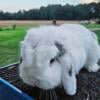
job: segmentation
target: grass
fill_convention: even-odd
[[[9,28],[5,28],[5,27],[1,30],[0,31],[0,66],[2,66],[12,63],[17,62],[19,59],[19,50],[20,52],[19,45],[20,41],[23,40],[24,37],[27,29],[30,27],[28,26],[20,26],[18,27],[14,30],[13,31],[10,26],[10,30]],[[99,27],[100,28],[100,26],[98,25],[89,25],[86,27],[91,28],[97,27],[95,28]],[[96,35],[97,34],[99,42],[100,40],[100,30],[99,31],[95,31]]]
[[[100,30],[97,30],[93,32],[97,33],[96,34],[98,38],[99,44],[100,42]]]
[[[92,28],[100,28],[100,24],[88,24],[84,26],[86,26],[86,27],[91,29]]]
[[[27,26],[20,26],[18,27],[14,30],[8,27],[5,28],[4,26],[0,32],[0,66],[2,66],[12,63],[17,62],[19,59],[19,54],[20,48],[19,50],[20,41],[22,41],[25,35],[26,31],[29,27]]]

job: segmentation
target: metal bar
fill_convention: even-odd
[[[17,66],[19,65],[19,62],[15,62],[17,63],[13,63],[2,67],[0,67],[0,69],[10,68],[8,67]]]

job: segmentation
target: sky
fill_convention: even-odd
[[[40,8],[42,6],[47,6],[49,4],[60,4],[64,5],[68,3],[69,4],[71,4],[76,5],[80,3],[89,3],[94,1],[96,0],[0,0],[0,10],[2,10],[6,12],[8,11],[9,12],[17,12],[19,10],[28,10],[34,8]]]

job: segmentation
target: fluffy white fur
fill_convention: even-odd
[[[50,89],[54,88],[59,85],[62,84],[67,94],[72,95],[73,95],[76,93],[77,85],[76,87],[77,82],[76,80],[76,76],[83,67],[84,66],[90,72],[94,72],[98,71],[100,67],[99,66],[97,63],[100,57],[100,49],[99,44],[98,44],[96,35],[83,26],[76,24],[63,24],[65,25],[57,26],[43,26],[41,27],[28,30],[27,34],[24,40],[24,41],[21,42],[21,52],[22,62],[19,67],[20,72],[20,76],[23,80],[26,83],[32,86],[36,86],[43,89]]]

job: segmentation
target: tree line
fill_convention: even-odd
[[[26,11],[25,10],[16,12],[17,13],[12,13],[0,11],[0,20],[54,20],[52,19],[61,20],[87,20],[94,19],[98,18],[96,19],[100,18],[100,2],[98,3],[83,4],[75,5],[77,6],[67,4],[62,6],[63,5],[49,5],[46,7],[43,6],[38,9],[33,9]]]

